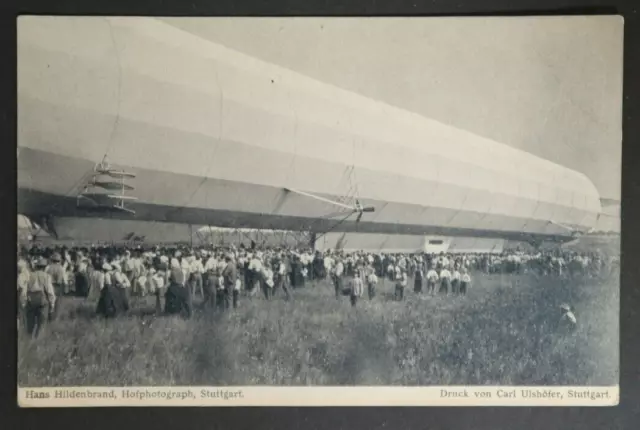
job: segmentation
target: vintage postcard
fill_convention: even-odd
[[[618,404],[619,364],[619,290],[623,19],[617,16],[430,18],[203,18],[21,16],[18,21],[18,241],[17,245],[18,401],[22,407],[112,406],[379,405],[458,406],[609,406]]]

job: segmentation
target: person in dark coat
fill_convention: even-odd
[[[205,278],[206,280],[204,283],[204,300],[203,305],[205,309],[212,310],[216,309],[217,295],[218,285],[219,281],[219,277],[215,270],[213,269],[206,272],[207,274]]]
[[[322,254],[318,251],[317,250],[313,261],[314,275],[314,279],[325,279],[326,277],[326,270],[324,264],[324,259]]]
[[[88,261],[86,258],[82,257],[79,263],[75,269],[75,292],[78,297],[88,297],[89,291],[89,286]]]
[[[216,303],[218,310],[223,311],[225,310],[225,307],[227,303],[225,300],[226,290],[224,286],[224,279],[222,276],[218,276],[218,280],[216,283],[217,286],[216,291]]]
[[[102,268],[105,273],[105,281],[104,286],[101,291],[97,306],[96,313],[105,317],[106,318],[114,318],[128,310],[128,304],[124,298],[119,288],[115,286],[112,280],[112,269],[111,264],[105,263]]]
[[[300,261],[299,257],[294,255],[291,264],[291,285],[296,288],[304,287],[305,283],[304,277],[302,273],[303,266],[301,261]]]
[[[182,315],[183,317],[190,318],[192,314],[191,292],[186,282],[185,275],[181,268],[176,267],[171,270],[168,287],[165,296],[165,313],[169,315]]]
[[[415,269],[414,286],[414,292],[417,294],[421,293],[423,284],[424,272],[422,264],[418,264]]]

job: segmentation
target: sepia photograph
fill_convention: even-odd
[[[528,404],[615,405],[618,401],[623,39],[623,19],[617,16],[379,18],[119,17],[23,16],[18,19],[17,262],[18,396],[21,406],[161,405],[276,404],[363,404],[470,405]]]

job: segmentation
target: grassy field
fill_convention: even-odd
[[[475,276],[473,288],[465,298],[416,296],[409,287],[403,303],[392,302],[392,285],[378,285],[379,294],[371,303],[365,297],[354,310],[345,296],[336,302],[331,285],[326,283],[295,290],[292,302],[286,302],[279,296],[269,303],[261,298],[241,297],[240,309],[224,314],[197,313],[189,322],[178,318],[144,316],[152,307],[152,301],[144,298],[133,304],[138,313],[110,322],[92,316],[96,304],[77,299],[62,299],[58,318],[47,327],[44,337],[34,341],[20,335],[18,347],[19,385],[27,386],[112,385],[450,385],[516,384],[537,385],[612,385],[618,382],[618,328],[619,288],[617,274],[604,281],[587,280],[571,281],[530,276]],[[560,316],[559,305],[564,302],[572,304],[578,319],[578,328],[571,336],[560,332],[555,328]]]

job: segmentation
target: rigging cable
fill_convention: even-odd
[[[109,32],[114,50],[117,64],[118,74],[117,86],[116,101],[116,115],[111,129],[106,148],[104,152],[104,157],[107,157],[113,145],[113,139],[119,123],[120,118],[122,83],[122,64],[112,25],[110,18],[105,18],[109,28]]]

